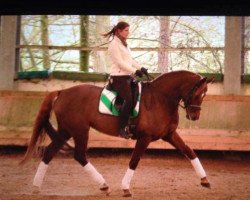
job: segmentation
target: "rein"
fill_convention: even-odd
[[[201,106],[200,105],[196,105],[190,104],[192,98],[194,93],[207,79],[207,77],[205,77],[197,81],[187,94],[187,96],[181,100],[184,102],[184,106],[179,103],[179,106],[184,109],[188,112],[188,109],[191,108],[196,108],[197,110],[201,110]],[[152,75],[148,74],[146,74],[148,81],[152,80],[153,79],[155,78]],[[145,83],[148,84],[148,82]]]
[[[144,82],[146,87],[150,90],[150,95],[149,102],[147,101],[145,102],[145,106],[147,110],[150,110],[153,102],[153,98],[154,100],[152,93],[152,87],[151,89],[149,81],[154,79],[154,77],[149,74],[145,74],[147,78],[147,80],[148,81]]]
[[[154,78],[152,75],[148,74],[146,74],[148,81],[155,79]]]
[[[188,112],[188,108],[197,108],[197,110],[201,110],[201,106],[200,105],[196,105],[190,104],[191,99],[195,91],[206,81],[207,77],[205,77],[201,79],[196,82],[189,92],[188,91],[187,97],[183,98],[182,101],[184,102],[184,106],[179,103],[179,106],[184,109]],[[148,74],[146,74],[148,81],[152,80],[155,78],[152,75]],[[148,82],[145,83],[148,84]]]

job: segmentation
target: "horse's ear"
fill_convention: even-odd
[[[210,84],[214,83],[215,79],[213,76],[212,78],[210,78],[206,80],[207,84],[210,83],[212,83]]]

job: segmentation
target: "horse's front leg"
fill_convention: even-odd
[[[193,150],[188,146],[187,146],[177,132],[176,131],[172,133],[161,139],[168,142],[171,144],[184,155],[190,160],[192,165],[195,170],[196,173],[201,180],[201,184],[202,186],[210,188],[210,184],[207,178],[207,176],[198,158]]]
[[[134,174],[136,168],[139,162],[141,157],[147,148],[150,142],[151,142],[151,138],[149,137],[142,137],[144,138],[139,138],[136,143],[135,148],[132,155],[131,159],[129,163],[129,167],[126,172],[122,180],[122,188],[124,192],[123,196],[125,197],[129,197],[132,196],[132,195],[129,189],[130,187],[130,183]]]

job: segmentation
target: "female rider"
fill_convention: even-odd
[[[123,21],[119,21],[116,26],[114,26],[112,30],[102,35],[109,38],[112,37],[112,41],[109,44],[108,49],[108,53],[111,64],[110,81],[114,90],[115,90],[124,101],[119,118],[119,135],[127,139],[130,138],[128,122],[132,107],[132,100],[131,83],[133,74],[140,77],[144,74],[148,74],[146,68],[142,67],[132,58],[131,53],[126,41],[128,37],[129,33],[129,24]]]

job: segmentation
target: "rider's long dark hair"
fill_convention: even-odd
[[[113,36],[117,34],[116,33],[117,29],[124,30],[122,29],[126,29],[125,28],[130,26],[127,22],[121,21],[116,24],[118,25],[116,25],[112,28],[113,29],[108,32],[101,35],[103,35],[103,36],[109,39],[111,37],[115,37]]]

